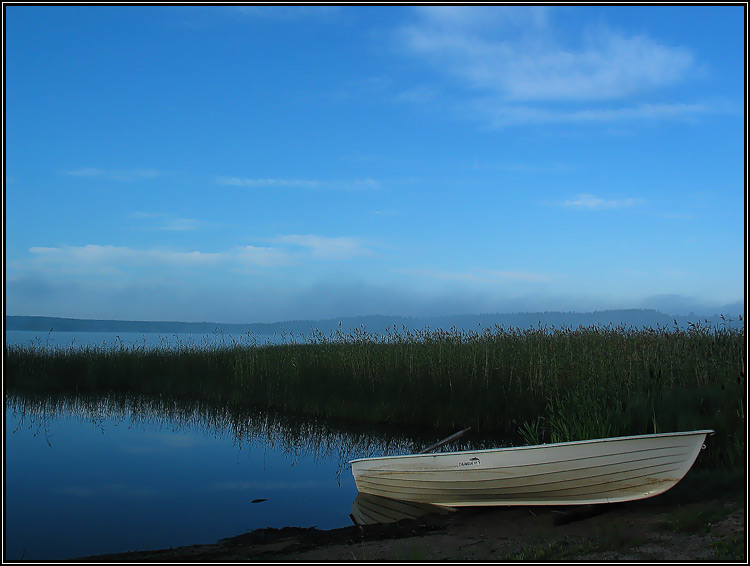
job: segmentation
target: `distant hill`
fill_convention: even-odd
[[[389,328],[419,330],[427,327],[434,329],[480,330],[497,325],[502,327],[523,329],[540,326],[576,328],[580,326],[611,325],[637,328],[650,327],[674,327],[675,322],[680,329],[696,323],[715,325],[722,324],[739,328],[745,324],[739,320],[740,313],[726,313],[726,320],[722,319],[720,315],[704,316],[693,315],[677,316],[668,315],[653,309],[627,309],[598,311],[582,313],[574,312],[557,312],[474,314],[433,317],[408,317],[383,315],[348,317],[319,320],[304,320],[264,323],[231,324],[206,322],[100,320],[26,316],[6,316],[6,330],[21,330],[46,332],[53,328],[55,332],[103,332],[166,333],[185,333],[203,335],[221,332],[232,335],[237,335],[249,333],[270,335],[277,333],[309,334],[314,329],[327,335],[338,330],[349,332],[355,329],[361,329],[371,333],[386,333]]]

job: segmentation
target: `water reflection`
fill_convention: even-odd
[[[50,423],[59,418],[75,418],[103,431],[104,421],[116,424],[126,422],[128,427],[139,426],[145,429],[166,431],[162,436],[164,443],[187,442],[185,438],[172,436],[169,432],[201,431],[217,438],[231,437],[234,446],[239,449],[258,442],[296,458],[309,456],[315,459],[336,458],[344,469],[350,459],[356,458],[407,453],[419,450],[424,441],[378,427],[349,424],[346,428],[323,419],[297,417],[264,411],[255,411],[247,407],[222,406],[193,400],[127,395],[88,396],[64,394],[26,394],[7,392],[6,397],[6,408],[18,421],[17,429],[27,428],[50,444],[49,429]],[[138,446],[129,449],[137,452]],[[153,446],[142,449],[154,450]]]
[[[402,501],[359,492],[352,505],[352,520],[359,525],[369,525],[383,523],[392,523],[397,521],[414,519],[431,513],[447,514],[456,510],[452,508],[416,502]]]
[[[350,512],[357,493],[347,462],[354,458],[415,452],[435,441],[435,437],[409,437],[384,428],[345,426],[320,419],[304,419],[228,406],[158,397],[122,396],[36,395],[6,391],[5,400],[5,559],[54,560],[98,554],[211,543],[258,528],[296,526],[329,529],[351,525]],[[360,512],[361,517],[377,518],[373,510]],[[394,518],[392,512],[381,511],[378,516]],[[362,508],[364,499],[358,498],[354,504]],[[372,509],[372,501],[365,501],[365,508]]]

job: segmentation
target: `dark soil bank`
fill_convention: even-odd
[[[557,560],[714,561],[744,561],[746,556],[745,502],[739,494],[706,500],[681,503],[666,495],[649,500],[620,504],[571,508],[527,507],[464,508],[445,515],[427,515],[420,518],[387,525],[355,526],[325,531],[309,528],[261,529],[220,541],[215,544],[190,546],[160,550],[95,556],[77,560],[95,562],[214,562],[252,561],[271,562],[302,561],[467,561],[506,560],[539,561]]]

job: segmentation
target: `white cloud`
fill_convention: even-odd
[[[373,254],[366,244],[355,238],[347,237],[326,237],[311,235],[284,235],[269,240],[274,246],[256,246],[252,245],[238,246],[226,251],[215,252],[193,251],[179,251],[163,249],[136,249],[122,246],[100,245],[37,247],[29,248],[30,258],[15,261],[8,265],[12,270],[39,269],[61,273],[110,275],[133,269],[152,269],[164,267],[192,269],[219,268],[238,270],[263,267],[268,268],[292,265],[304,258],[311,257],[320,260],[343,260],[368,256]]]
[[[664,46],[645,36],[627,37],[604,28],[585,36],[582,46],[563,45],[554,41],[555,34],[547,17],[548,12],[519,7],[435,7],[421,9],[422,21],[404,30],[405,43],[415,53],[424,56],[462,79],[468,79],[475,87],[496,92],[511,100],[597,100],[619,98],[671,84],[684,78],[693,65],[693,56],[685,48]]]
[[[123,265],[140,265],[159,264],[182,265],[198,265],[215,262],[222,258],[222,254],[193,251],[194,252],[181,252],[157,250],[138,250],[130,248],[107,245],[86,245],[78,247],[73,246],[51,247],[33,247],[29,250],[39,262],[50,264],[91,265],[101,266],[118,264]]]
[[[666,45],[645,35],[630,35],[601,26],[581,31],[578,38],[564,38],[552,19],[553,12],[545,7],[523,6],[433,6],[418,8],[416,22],[400,29],[399,38],[409,53],[428,62],[440,72],[477,92],[484,99],[473,107],[484,117],[489,116],[496,127],[519,123],[561,123],[674,118],[708,110],[705,105],[668,102],[622,106],[622,101],[636,96],[653,95],[663,88],[689,79],[696,69],[694,57],[685,47]],[[602,108],[592,103],[609,102],[610,108]]]
[[[124,247],[104,245],[84,245],[86,246],[33,247],[29,250],[33,257],[30,261],[35,266],[59,267],[69,270],[93,270],[99,272],[109,272],[113,270],[137,267],[165,266],[182,267],[203,267],[224,264],[263,266],[282,265],[287,263],[290,258],[283,250],[250,246],[238,247],[226,252],[204,252],[196,251],[186,252],[154,249],[140,250]]]
[[[567,200],[560,204],[564,207],[574,208],[594,210],[599,209],[613,209],[637,206],[643,202],[641,199],[630,198],[619,200],[607,200],[593,195],[585,194],[580,194],[573,200]]]
[[[272,240],[273,242],[283,244],[302,247],[310,250],[313,256],[330,259],[348,259],[370,255],[373,253],[364,243],[355,238],[347,237],[325,237],[313,235],[282,235]]]

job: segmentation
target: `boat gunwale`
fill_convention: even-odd
[[[457,456],[492,453],[497,453],[507,451],[513,451],[563,447],[567,446],[631,440],[641,440],[685,436],[694,436],[715,434],[715,430],[707,429],[703,430],[663,433],[655,433],[644,435],[636,435],[562,442],[536,445],[515,446],[485,449],[450,452],[443,452],[428,454],[407,454],[388,456],[367,457],[350,460],[349,465],[365,461],[370,461],[418,458],[430,458],[452,456]]]

